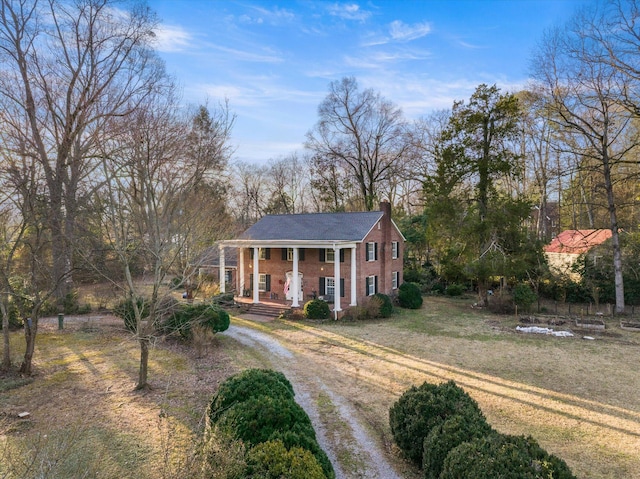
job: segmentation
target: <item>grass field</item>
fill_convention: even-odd
[[[299,366],[348,399],[407,478],[419,477],[416,471],[403,464],[389,434],[388,409],[409,385],[453,379],[477,400],[491,424],[501,432],[532,435],[549,451],[566,460],[579,478],[640,478],[640,411],[639,392],[640,333],[622,331],[611,318],[605,333],[577,332],[573,339],[515,333],[516,317],[494,315],[470,307],[473,300],[429,297],[420,311],[399,310],[391,319],[361,323],[329,322],[322,323],[277,321],[260,323],[234,318],[231,322],[269,333],[294,353]],[[246,367],[278,367],[278,361],[222,335],[217,335],[206,356],[199,358],[190,346],[169,340],[157,343],[150,356],[151,391],[134,392],[138,361],[138,346],[117,321],[97,315],[66,323],[64,331],[57,331],[57,321],[41,327],[35,359],[36,377],[29,379],[6,377],[0,378],[0,467],[29,472],[21,477],[178,478],[184,470],[192,446],[202,434],[204,411],[220,380]],[[20,331],[11,336],[16,362],[22,349]],[[325,393],[321,411],[333,411]],[[27,419],[16,418],[23,410],[31,414]],[[50,469],[49,476],[35,474]],[[581,339],[583,335],[593,336],[594,340]]]

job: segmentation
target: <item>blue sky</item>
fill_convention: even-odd
[[[361,88],[372,88],[401,107],[407,118],[414,119],[439,109],[450,108],[454,100],[466,100],[480,83],[496,84],[505,91],[514,91],[526,83],[530,56],[545,30],[566,21],[585,0],[512,0],[334,1],[286,0],[281,2],[245,0],[147,0],[163,22],[157,33],[157,47],[169,71],[182,87],[185,102],[194,104],[215,103],[226,98],[237,118],[233,133],[234,159],[255,163],[263,163],[303,149],[305,134],[317,121],[317,107],[326,95],[329,82],[348,76],[355,76]]]

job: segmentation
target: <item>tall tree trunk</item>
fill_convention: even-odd
[[[622,255],[617,220],[617,213],[613,189],[613,183],[611,177],[611,172],[607,152],[603,156],[603,172],[605,188],[607,193],[608,208],[612,235],[613,262],[614,270],[615,300],[615,314],[623,314],[625,311],[624,286],[622,267]]]

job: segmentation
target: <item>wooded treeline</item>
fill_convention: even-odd
[[[531,63],[532,82],[519,91],[509,92],[481,83],[468,99],[460,99],[447,111],[427,112],[419,120],[407,120],[398,105],[350,77],[333,81],[318,108],[318,123],[309,126],[304,149],[259,165],[234,161],[229,140],[235,117],[227,101],[186,108],[154,49],[155,16],[144,4],[99,0],[0,0],[0,225],[3,237],[0,255],[0,304],[5,332],[12,317],[31,318],[22,372],[29,375],[38,319],[46,308],[62,308],[73,299],[74,286],[81,282],[111,281],[130,300],[142,295],[137,279],[143,278],[151,296],[151,317],[162,314],[163,286],[174,276],[187,282],[199,253],[217,240],[234,236],[264,215],[322,211],[374,210],[383,198],[392,202],[395,219],[407,238],[406,279],[431,284],[462,284],[476,289],[484,302],[497,277],[511,284],[525,283],[535,290],[568,281],[548,275],[541,247],[563,229],[608,228],[613,232],[607,270],[601,263],[594,276],[610,278],[617,312],[625,312],[625,284],[638,282],[637,265],[627,251],[633,250],[639,222],[638,157],[640,98],[640,37],[635,26],[640,14],[637,0],[597,2],[580,11],[567,24],[545,33]],[[143,359],[152,338],[149,321],[139,321],[138,335]],[[3,365],[11,363],[5,342]],[[592,268],[588,261],[582,267],[587,274]],[[147,380],[141,365],[141,386]]]

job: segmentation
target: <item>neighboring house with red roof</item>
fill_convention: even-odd
[[[266,300],[284,300],[293,307],[299,307],[311,298],[320,297],[334,304],[334,310],[338,312],[349,306],[356,306],[366,298],[378,292],[392,294],[402,282],[404,237],[391,217],[391,205],[387,202],[381,202],[379,211],[361,212],[266,215],[235,239],[219,242],[220,252],[218,262],[221,272],[226,270],[226,258],[224,252],[229,247],[238,248],[236,272],[234,290],[256,303]]]
[[[579,280],[579,275],[570,270],[580,255],[587,252],[592,248],[603,243],[612,237],[611,229],[582,229],[580,230],[568,230],[564,231],[554,238],[544,249],[550,269],[556,273],[565,274],[575,280]]]

